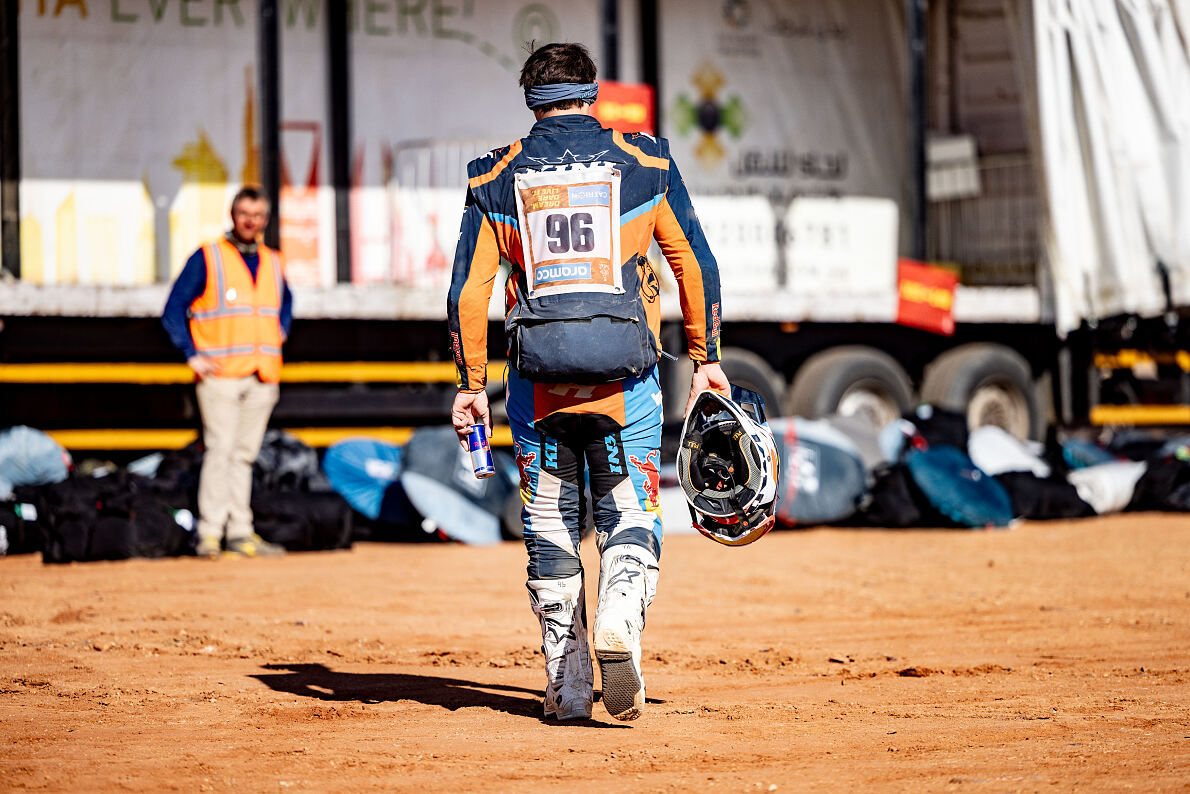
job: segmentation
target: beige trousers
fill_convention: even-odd
[[[197,530],[200,539],[223,537],[225,528],[227,540],[249,537],[253,532],[253,518],[250,506],[253,467],[273,408],[278,401],[279,389],[277,384],[263,383],[254,375],[239,379],[211,377],[199,381],[196,386],[197,399],[203,425],[205,452],[202,466],[198,496],[199,519]]]

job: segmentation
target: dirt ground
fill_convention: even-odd
[[[729,550],[697,536],[672,536],[665,545],[661,586],[644,634],[648,713],[635,723],[615,723],[597,702],[594,720],[573,725],[542,721],[540,701],[544,680],[536,626],[524,594],[524,548],[364,544],[348,552],[294,554],[280,560],[161,560],[46,567],[34,556],[0,559],[0,790],[99,791],[532,791],[713,791],[890,790],[915,791],[1186,790],[1190,782],[1190,516],[1131,514],[1070,523],[1034,523],[999,532],[818,530],[774,533],[753,546]]]

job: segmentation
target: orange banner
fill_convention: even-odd
[[[898,302],[897,323],[948,336],[953,335],[955,330],[953,307],[955,291],[958,281],[958,274],[951,269],[901,258],[898,262]]]
[[[645,132],[653,135],[655,129],[654,114],[653,87],[646,84],[625,83],[603,80],[599,82],[599,96],[593,107],[593,113],[602,125],[623,133],[632,132]]]

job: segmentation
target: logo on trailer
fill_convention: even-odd
[[[659,497],[659,471],[654,458],[659,455],[658,449],[649,452],[643,462],[633,455],[629,455],[629,461],[645,478],[643,486],[650,509],[655,509],[660,506]]]
[[[695,154],[706,170],[714,169],[728,154],[723,138],[727,136],[739,140],[748,122],[748,115],[738,93],[725,98],[720,93],[728,81],[720,70],[712,64],[705,63],[689,78],[697,90],[697,96],[692,97],[683,92],[679,94],[674,104],[673,115],[678,136],[684,138],[692,134],[696,135]]]
[[[735,29],[739,29],[747,27],[751,19],[751,10],[747,0],[726,0],[723,5],[722,12],[723,18],[727,25]]]

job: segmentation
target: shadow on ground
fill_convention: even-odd
[[[461,708],[482,707],[518,716],[542,719],[541,690],[493,683],[484,683],[454,678],[398,673],[359,673],[339,672],[317,663],[302,664],[265,664],[264,669],[277,672],[255,674],[251,676],[275,691],[326,701],[376,703],[410,700],[455,711]],[[588,727],[623,728],[629,726],[606,724],[585,720],[571,723]]]

